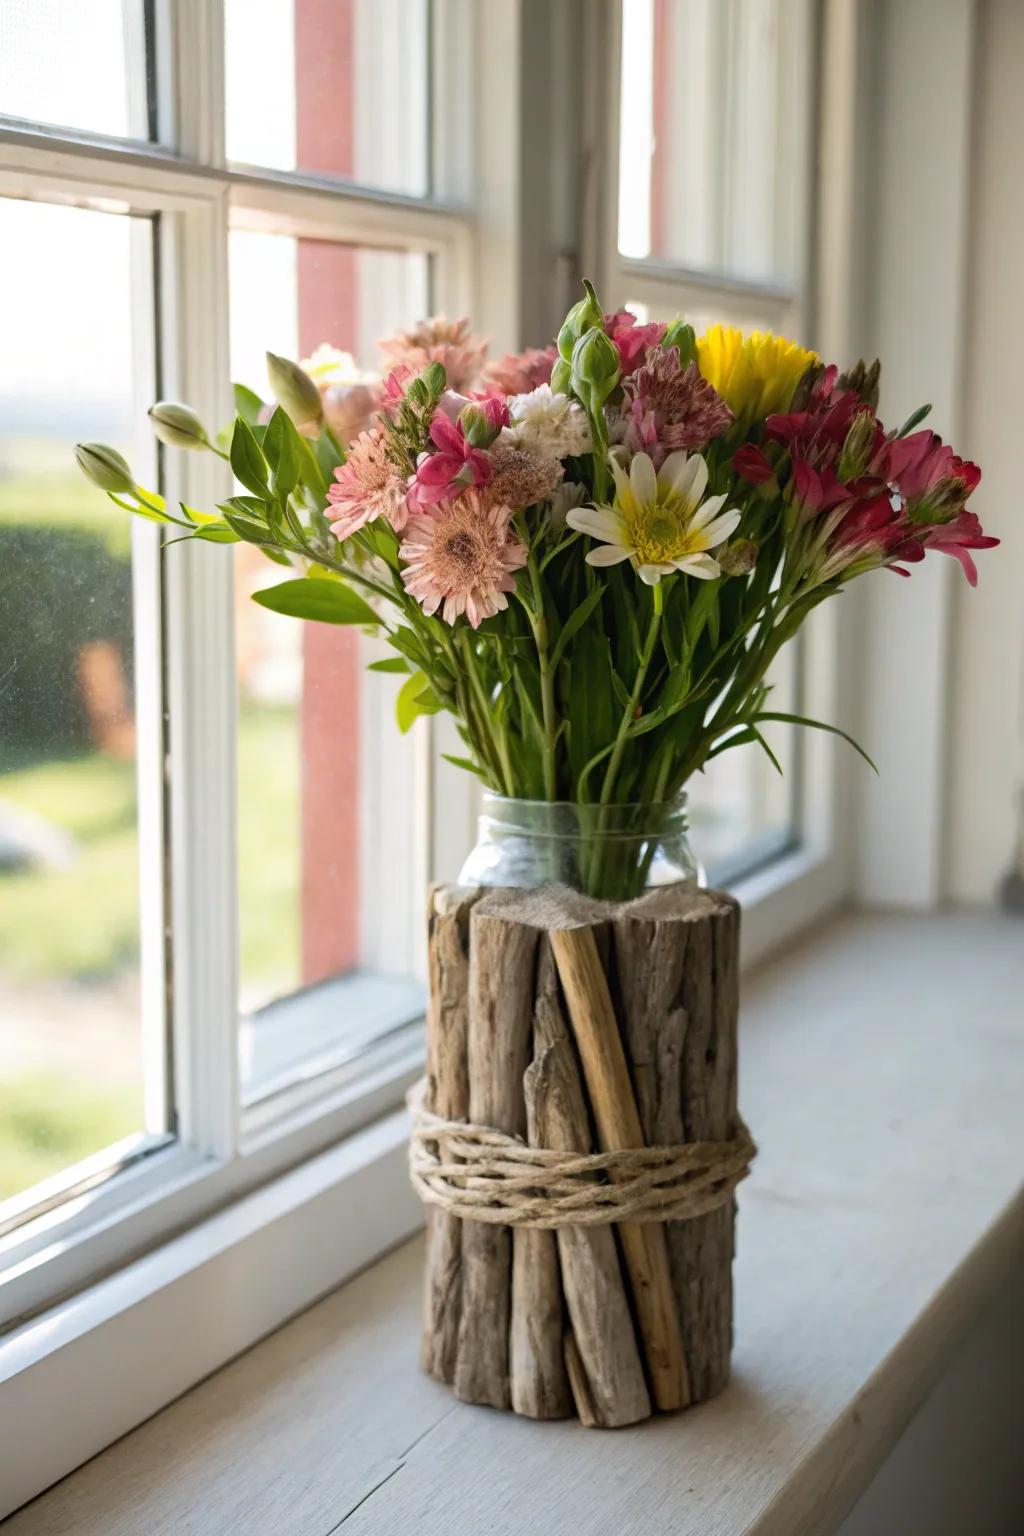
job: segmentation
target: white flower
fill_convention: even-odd
[[[725,494],[704,498],[709,473],[703,456],[679,451],[670,454],[656,474],[651,458],[645,453],[635,454],[627,472],[613,455],[609,460],[616,486],[613,506],[588,506],[567,513],[567,525],[602,542],[586,556],[588,564],[605,567],[630,559],[643,581],[652,586],[676,570],[704,580],[721,576],[721,568],[708,552],[726,542],[740,521],[741,513],[734,509],[722,512]]]
[[[321,390],[334,386],[375,383],[375,376],[358,367],[352,354],[340,350],[327,343],[321,343],[310,357],[302,361],[300,366],[314,381]]]
[[[518,446],[546,455],[562,458],[581,455],[590,451],[591,441],[589,425],[583,408],[563,393],[553,393],[549,384],[542,384],[529,393],[513,395],[507,399],[512,424],[503,435]]]

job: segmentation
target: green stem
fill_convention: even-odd
[[[659,633],[663,608],[663,593],[660,580],[652,589],[653,611],[630,698],[622,716],[599,799],[600,805],[607,805],[611,800],[621,760],[628,741],[629,732],[635,720],[645,681]]]
[[[459,634],[471,689],[477,708],[478,732],[489,744],[502,793],[511,798],[514,793],[513,777],[507,747],[493,727],[491,709],[481,683],[468,631],[464,627]]]
[[[557,725],[553,670],[550,663],[549,636],[539,572],[536,561],[530,556],[529,571],[533,596],[534,608],[528,612],[537,650],[540,677],[544,744],[544,797],[549,801],[557,800]]]

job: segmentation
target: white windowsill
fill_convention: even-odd
[[[718,1400],[694,1412],[606,1435],[571,1424],[540,1425],[461,1405],[417,1371],[420,1244],[408,1244],[180,1399],[12,1519],[3,1536],[29,1536],[73,1526],[77,1536],[188,1529],[197,1535],[328,1532],[344,1521],[346,1533],[572,1530],[576,1536],[632,1531],[832,1532],[864,1488],[979,1312],[1015,1269],[1024,1241],[1021,1009],[1024,957],[1020,924],[988,914],[843,918],[749,980],[745,998],[740,1098],[762,1152],[739,1201],[735,1380]],[[152,1289],[138,1299],[133,1353],[112,1363],[96,1328],[79,1333],[79,1398],[60,1424],[44,1373],[5,1423],[16,1426],[0,1449],[0,1484],[14,1503],[36,1489],[48,1446],[81,1461],[127,1413],[135,1423],[155,1406],[144,1360],[155,1358],[184,1385],[204,1348],[223,1361],[259,1334],[271,1290],[290,1283],[296,1308],[326,1287],[343,1251],[350,1275],[385,1221],[379,1196],[402,1160],[401,1116],[392,1117],[135,1265],[178,1265],[171,1314],[153,1311]],[[100,1305],[100,1287],[81,1296],[46,1334]],[[410,1232],[419,1218],[410,1198],[403,1211]],[[6,1350],[30,1348],[29,1329]],[[131,1287],[131,1269],[108,1285]]]

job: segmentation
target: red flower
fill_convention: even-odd
[[[654,346],[647,351],[646,360],[623,381],[624,442],[631,452],[646,451],[658,469],[669,452],[703,450],[711,440],[726,431],[734,419],[732,412],[710,384],[702,378],[695,362],[683,367],[677,349]]]
[[[408,496],[410,508],[417,510],[451,498],[467,487],[487,484],[492,477],[493,467],[489,455],[483,450],[472,446],[466,437],[461,422],[453,423],[442,409],[438,409],[431,420],[430,437],[438,451],[434,454],[421,455]]]
[[[761,448],[753,444],[744,444],[735,453],[732,462],[735,473],[753,485],[758,486],[766,483],[774,478],[775,470]]]
[[[983,549],[995,547],[1001,542],[998,538],[984,534],[976,514],[966,509],[962,509],[952,522],[929,529],[921,536],[922,558],[926,549],[934,549],[948,554],[959,561],[969,584],[973,587],[977,585],[978,576],[975,564],[969,552],[972,549]]]

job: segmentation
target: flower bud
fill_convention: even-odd
[[[571,383],[574,391],[580,399],[589,404],[591,411],[596,413],[618,384],[621,370],[618,350],[603,329],[595,326],[586,331],[579,339],[573,348],[571,366]]]
[[[559,357],[553,366],[550,378],[550,387],[553,394],[568,394],[571,384],[571,368],[569,362]]]
[[[320,391],[314,381],[293,361],[267,351],[266,356],[268,378],[272,394],[297,427],[322,420],[323,409]]]
[[[584,285],[586,296],[575,304],[569,311],[558,333],[557,344],[560,357],[567,363],[571,362],[574,347],[578,340],[590,329],[596,327],[603,330],[604,322],[604,314],[593,287],[589,281],[585,280]]]
[[[873,410],[867,408],[859,411],[854,415],[842,448],[838,465],[838,476],[841,481],[848,482],[858,479],[864,472],[874,450],[877,434],[877,423]]]
[[[136,490],[130,467],[122,455],[107,445],[96,443],[76,444],[75,457],[81,471],[102,490],[109,493],[132,494]]]
[[[689,363],[697,360],[697,348],[695,332],[693,326],[678,319],[670,324],[664,335],[662,344],[665,348],[676,347],[679,353],[681,369],[685,369]]]
[[[153,405],[148,412],[155,434],[160,441],[171,447],[194,449],[206,448],[210,443],[205,429],[195,412],[187,405],[163,400]]]
[[[759,548],[752,540],[741,538],[732,541],[723,549],[718,552],[715,557],[723,573],[728,576],[743,576],[749,574],[755,567]]]
[[[504,401],[492,398],[479,401],[472,401],[463,407],[457,418],[465,439],[472,448],[486,449],[495,441],[504,426],[509,425],[509,411]]]

